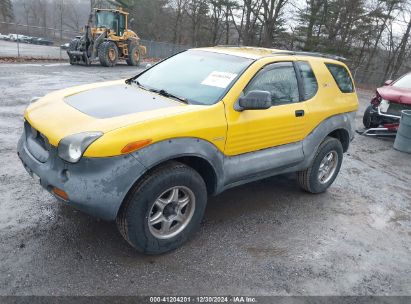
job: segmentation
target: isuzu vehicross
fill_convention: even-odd
[[[25,168],[42,186],[64,202],[91,215],[107,220],[115,220],[122,235],[137,250],[149,254],[159,254],[180,246],[198,227],[203,216],[208,195],[215,195],[231,187],[286,172],[298,172],[297,179],[302,188],[311,193],[322,193],[334,182],[354,132],[354,119],[358,102],[350,72],[343,63],[322,55],[243,47],[212,47],[185,51],[159,63],[130,79],[85,85],[50,93],[30,105],[25,112],[24,132],[18,144],[18,154]]]

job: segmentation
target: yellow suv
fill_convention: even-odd
[[[288,172],[298,172],[297,182],[308,192],[317,193],[325,191],[333,182],[339,171],[343,156],[354,134],[354,120],[358,102],[350,73],[345,64],[323,55],[244,47],[214,47],[189,50],[168,58],[130,79],[85,85],[50,93],[30,105],[25,112],[24,132],[18,144],[18,154],[27,171],[40,182],[42,186],[64,202],[91,215],[107,220],[116,220],[121,234],[135,249],[148,254],[158,254],[174,249],[186,241],[199,225],[204,213],[208,195],[215,195],[229,188],[267,177]]]

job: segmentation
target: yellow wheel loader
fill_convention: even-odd
[[[108,67],[115,66],[119,60],[125,60],[128,65],[137,66],[140,62],[141,58],[146,55],[146,48],[140,44],[139,38],[135,32],[128,29],[128,13],[122,10],[122,8],[116,9],[94,9],[95,22],[93,27],[93,14],[90,15],[87,25],[85,27],[85,34],[82,36],[78,36],[70,42],[67,52],[69,57],[70,64],[80,64],[89,65],[93,62],[99,60],[102,65]]]

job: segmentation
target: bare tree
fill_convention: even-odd
[[[397,74],[402,66],[406,57],[406,52],[409,45],[409,41],[411,29],[411,18],[410,16],[406,30],[402,37],[401,41],[399,45],[399,50],[394,67],[393,68],[393,74]]]
[[[279,20],[280,15],[288,1],[289,0],[262,0],[262,10],[259,18],[262,23],[263,32],[262,43],[263,47],[272,47],[273,35]]]
[[[211,29],[210,34],[211,32],[211,43],[212,45],[216,45],[220,39],[221,29],[221,25],[224,12],[223,9],[223,4],[224,0],[209,0],[210,5],[211,9],[210,8],[211,13],[210,17]]]
[[[188,0],[173,0],[171,1],[170,2],[171,6],[174,10],[174,15],[175,15],[174,19],[173,36],[172,41],[175,43],[181,43],[182,29],[183,20],[184,16],[184,12],[185,12]]]
[[[380,22],[379,26],[377,26],[377,31],[378,33],[375,39],[374,44],[370,53],[369,54],[368,60],[365,67],[365,70],[369,70],[371,63],[374,58],[376,53],[382,36],[384,31],[386,28],[387,22],[392,18],[392,14],[399,4],[403,3],[403,0],[380,0],[378,4],[381,5],[381,19],[378,19]],[[384,11],[382,7],[385,6],[386,10]]]
[[[202,0],[190,0],[187,5],[186,12],[191,21],[191,31],[192,45],[194,46],[198,46],[199,44],[200,37],[199,36],[201,25],[205,18],[208,13],[209,8],[207,2],[206,2]]]

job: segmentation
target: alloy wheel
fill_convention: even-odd
[[[192,191],[188,188],[184,186],[176,186],[165,191],[155,200],[148,217],[148,227],[153,236],[160,239],[168,239],[177,235],[186,228],[193,216],[195,208],[195,197]]]

